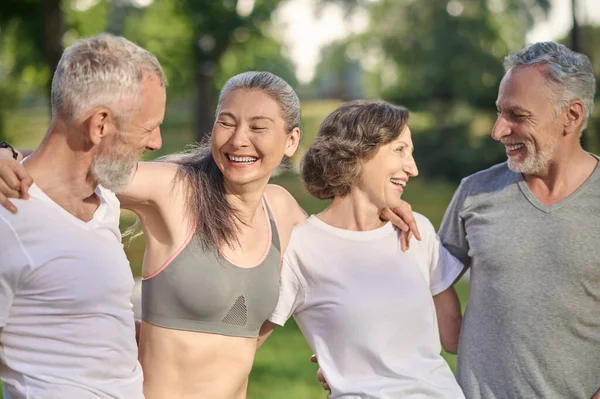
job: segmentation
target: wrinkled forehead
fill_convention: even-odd
[[[218,112],[220,114],[228,114],[236,118],[243,119],[250,119],[258,117],[266,117],[275,120],[279,120],[283,121],[282,111],[279,103],[264,91],[257,89],[235,89],[226,94],[222,100]]]

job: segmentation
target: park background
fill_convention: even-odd
[[[507,53],[535,40],[555,40],[590,56],[597,79],[600,75],[600,1],[594,0],[165,0],[1,0],[0,5],[0,141],[7,140],[21,148],[36,148],[50,121],[48,94],[50,78],[64,48],[78,38],[106,31],[126,37],[151,50],[162,63],[169,81],[167,111],[162,129],[163,149],[148,155],[149,159],[179,150],[210,132],[218,90],[229,76],[248,70],[268,70],[284,78],[295,88],[302,101],[303,140],[297,155],[283,172],[274,177],[272,182],[286,186],[308,213],[318,213],[327,203],[307,196],[297,175],[298,162],[314,137],[323,118],[341,102],[360,98],[381,99],[408,107],[412,112],[410,121],[420,175],[409,184],[403,197],[438,227],[446,207],[461,178],[505,159],[503,147],[488,137],[496,116],[495,102],[498,85],[503,74],[502,59]],[[285,328],[277,330],[257,354],[249,385],[248,399],[310,399],[326,396],[315,379],[316,366],[308,361],[311,352],[292,319]],[[600,107],[597,102],[593,118],[582,139],[585,149],[600,154]],[[142,238],[125,245],[135,277],[140,275],[144,244]],[[468,279],[457,284],[464,309],[468,295]],[[131,214],[123,213],[122,228],[130,226],[134,219]],[[456,357],[445,355],[453,368]]]

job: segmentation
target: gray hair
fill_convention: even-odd
[[[518,51],[509,54],[504,60],[505,71],[524,66],[546,65],[546,78],[551,88],[559,97],[557,108],[563,107],[572,101],[578,99],[582,101],[584,109],[584,117],[581,132],[587,127],[589,119],[593,111],[596,85],[591,62],[586,55],[572,51],[563,45],[552,42],[538,42]]]
[[[115,115],[118,124],[122,123],[131,110],[124,108],[125,104],[130,101],[135,105],[141,94],[141,82],[147,75],[156,75],[160,80],[162,85],[166,87],[166,76],[157,58],[150,52],[122,37],[105,34],[101,34],[97,36],[78,40],[64,51],[53,76],[51,93],[52,115],[68,122],[77,121],[93,108],[102,105],[110,108]]]
[[[225,96],[232,91],[240,89],[251,90],[258,90],[264,92],[272,98],[279,104],[285,124],[286,133],[290,133],[296,127],[301,128],[300,100],[291,86],[283,79],[269,72],[259,71],[249,71],[234,76],[227,81],[221,90],[219,95],[217,107],[217,116],[222,102]]]

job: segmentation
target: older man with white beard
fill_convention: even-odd
[[[497,101],[498,117],[491,136],[505,145],[509,161],[465,178],[456,192],[443,221],[439,234],[446,248],[471,268],[471,289],[461,333],[458,354],[457,377],[468,399],[530,398],[556,398],[589,399],[600,387],[600,250],[600,170],[597,157],[583,150],[579,139],[588,122],[593,108],[595,81],[589,59],[558,44],[548,42],[535,44],[509,55],[505,60],[506,73],[500,85]]]
[[[152,54],[123,38],[104,35],[78,41],[65,50],[52,81],[52,121],[42,143],[22,164],[35,182],[29,189],[30,200],[13,200],[20,212],[16,215],[0,207],[0,377],[3,383],[5,399],[36,398],[111,398],[134,399],[142,398],[142,371],[137,359],[133,311],[129,300],[134,283],[128,261],[123,250],[119,228],[119,203],[113,193],[128,184],[137,160],[147,150],[155,150],[161,147],[160,126],[164,115],[166,98],[165,78],[160,64]]]

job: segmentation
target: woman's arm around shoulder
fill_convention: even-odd
[[[167,205],[171,196],[176,181],[177,165],[171,163],[157,162],[138,162],[129,185],[123,190],[117,193],[117,196],[121,202],[121,207],[125,209],[136,211],[149,206],[157,208]]]
[[[282,253],[284,253],[290,238],[293,227],[298,224],[303,222],[307,218],[307,214],[299,205],[292,195],[284,188],[277,185],[269,184],[265,191],[265,196],[275,218],[281,242]]]

